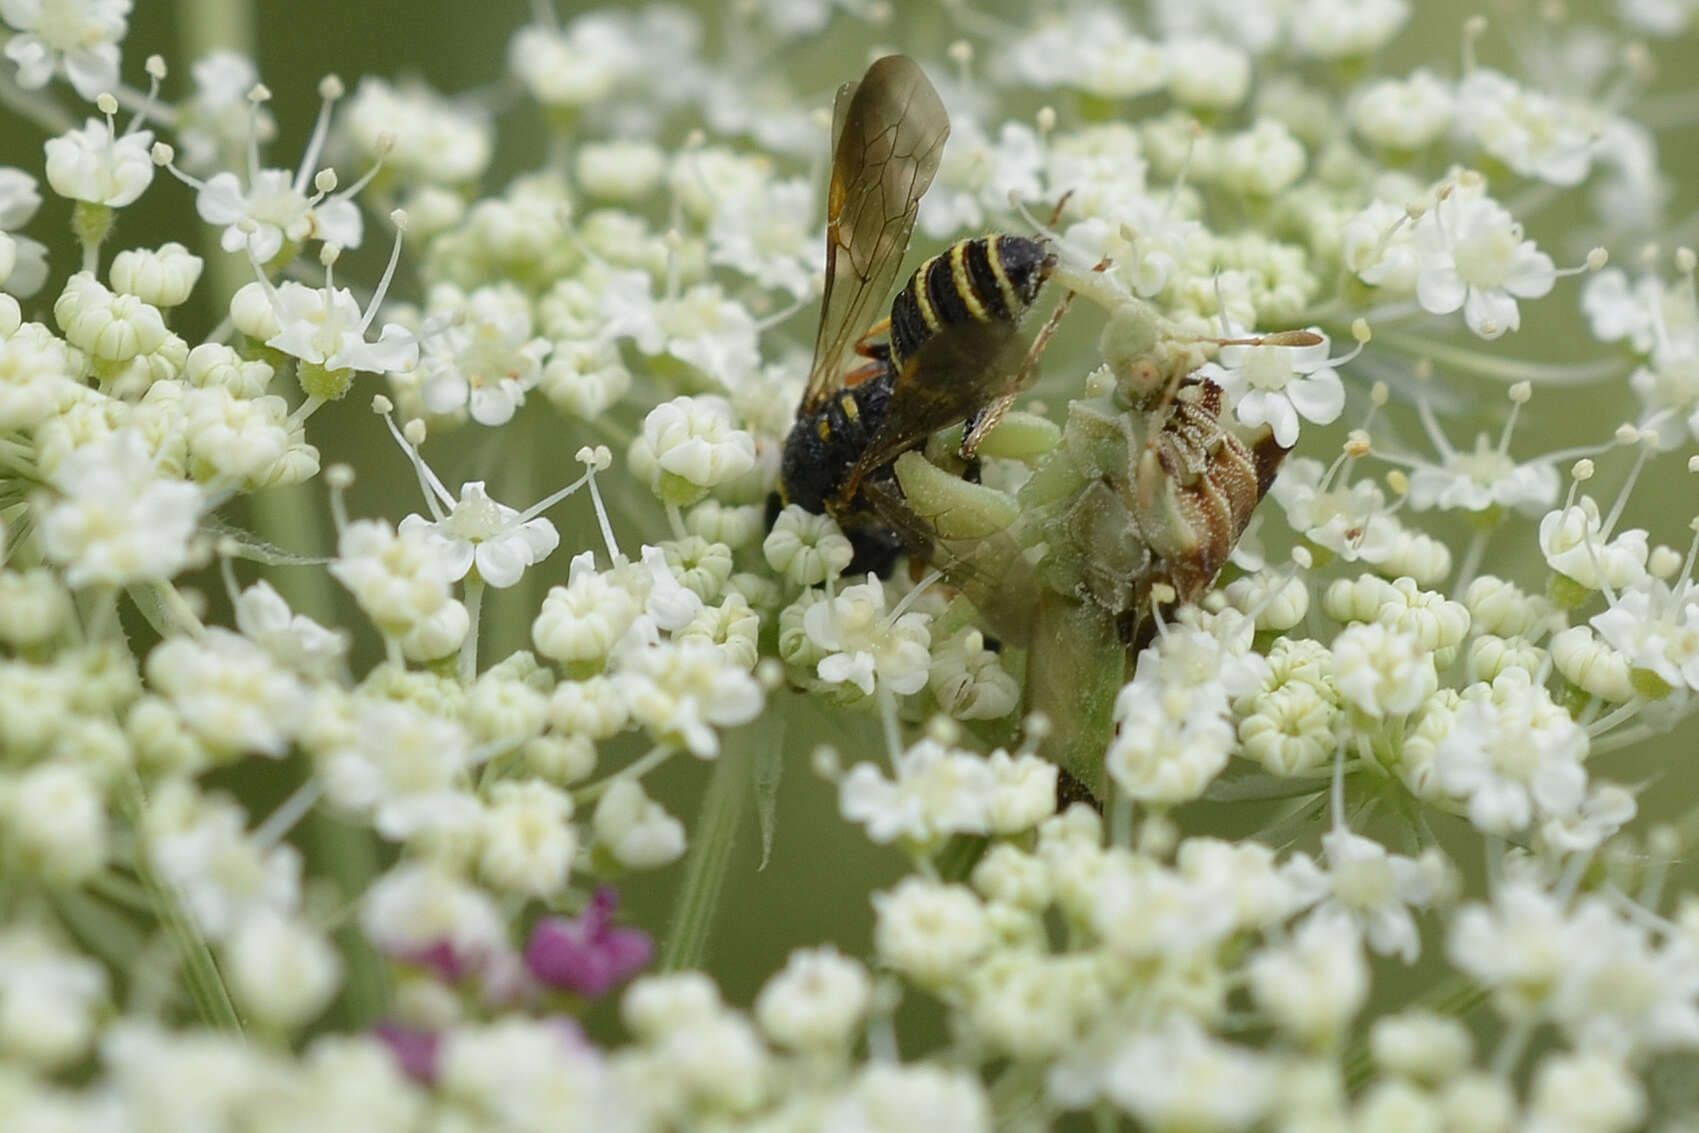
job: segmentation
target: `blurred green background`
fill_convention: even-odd
[[[764,868],[754,806],[747,807],[708,963],[733,1001],[746,1001],[797,944],[832,939],[853,953],[865,950],[871,919],[866,893],[901,872],[902,862],[838,819],[832,790],[808,769],[807,752],[824,737],[843,742],[845,723],[791,693],[779,692],[771,709],[785,722],[781,738],[765,723],[730,737],[730,743],[783,743],[787,758],[770,858]],[[419,4],[397,0],[262,0],[252,6],[253,45],[279,126],[271,163],[294,167],[317,111],[319,77],[335,71],[352,87],[360,76],[417,77],[448,93],[484,87],[501,78],[508,36],[530,13],[519,2]],[[577,474],[571,455],[581,444],[601,440],[534,398],[514,425],[495,433],[471,427],[425,448],[446,483],[485,478],[496,498],[522,507]],[[347,460],[361,475],[350,496],[350,514],[398,518],[422,504],[405,461],[367,407],[378,384],[363,377],[350,398],[314,417],[309,435],[330,462]],[[1666,126],[1658,135],[1667,172],[1676,183],[1671,222],[1684,223],[1696,205],[1698,94],[1689,85],[1699,70],[1699,51],[1691,40],[1654,46],[1659,72],[1649,104]],[[180,5],[138,0],[125,53],[125,77],[139,86],[142,58],[160,52],[174,67],[168,93],[183,90],[190,60],[217,38],[237,6],[225,0]],[[801,89],[822,91],[858,72],[875,41],[937,59],[951,36],[938,28],[936,9],[899,4],[899,25],[878,36],[840,14],[827,41],[796,57]],[[1599,441],[1637,409],[1624,381],[1540,393],[1525,413],[1520,454]],[[492,594],[486,606],[485,664],[527,644],[526,619],[547,586],[564,580],[571,550],[597,544],[585,501],[575,499],[552,513],[564,546],[514,591]],[[1683,818],[1696,796],[1692,730],[1686,728],[1663,741],[1600,761],[1600,770],[1621,781],[1658,783],[1641,800],[1646,813]],[[1602,355],[1578,315],[1579,280],[1568,280],[1543,302],[1524,305],[1525,329],[1490,348],[1511,355],[1559,362]],[[1416,0],[1416,16],[1379,69],[1399,74],[1418,62],[1455,74],[1463,19],[1482,7],[1464,0]],[[140,205],[124,212],[115,247],[179,239],[204,252],[209,231],[195,218],[190,190],[161,175]],[[1624,522],[1652,529],[1654,541],[1683,546],[1699,494],[1673,455],[1635,497]],[[1495,25],[1477,49],[1482,62],[1518,72],[1517,60],[1542,44],[1537,3],[1487,5]],[[521,107],[503,121],[489,187],[536,165],[544,151],[544,126],[536,110]],[[324,582],[281,567],[271,575],[304,610],[330,623],[352,624],[349,608]],[[661,931],[681,870],[633,878],[624,888],[634,921]],[[1529,232],[1563,264],[1579,263],[1587,248],[1571,236],[1579,215],[1560,202],[1529,218]],[[1499,537],[1488,567],[1539,586],[1543,572],[1528,525],[1518,523]],[[670,808],[690,825],[709,769],[681,756],[655,783]],[[0,115],[0,160],[39,172],[41,131],[12,115]],[[629,497],[616,523],[627,550],[666,535],[663,519],[648,503]],[[1493,432],[1505,406],[1501,385],[1459,382]],[[290,546],[304,553],[331,549],[321,484],[293,494],[317,518],[317,546]],[[58,248],[67,210],[50,201],[30,231]],[[374,222],[356,265],[380,260],[389,240],[384,225]],[[1630,464],[1628,453],[1602,458],[1599,484],[1615,485]],[[183,312],[179,328],[191,334],[216,320],[205,308]],[[1210,818],[1243,832],[1259,817],[1216,809]],[[1328,459],[1338,436],[1306,437],[1307,453]],[[1571,3],[1570,16],[1584,23],[1605,10],[1603,4]],[[864,737],[863,750],[878,750],[870,720],[848,721]],[[73,260],[63,256],[43,295],[54,295]],[[1452,422],[1454,444],[1469,446],[1475,426]],[[202,580],[215,610],[224,602],[211,577]],[[1160,105],[1153,99],[1125,107],[1135,117]],[[373,642],[365,641],[359,663],[377,659]],[[714,21],[722,5],[697,4]],[[257,806],[266,787],[246,784]],[[413,286],[404,264],[399,295]]]

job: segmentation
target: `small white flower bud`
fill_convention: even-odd
[[[236,1001],[261,1023],[286,1030],[302,1026],[320,1015],[340,985],[341,969],[339,953],[323,935],[309,927],[268,909],[251,912],[239,923],[223,951],[222,969]]]
[[[42,566],[24,572],[0,571],[0,638],[15,648],[27,648],[44,643],[59,631],[71,610],[70,594],[52,572]]]
[[[770,567],[798,587],[817,586],[829,577],[836,577],[853,559],[853,547],[830,516],[812,514],[794,503],[786,507],[777,518],[762,545],[763,554]]]
[[[682,506],[699,501],[712,488],[748,473],[755,465],[755,444],[750,434],[736,427],[732,407],[722,397],[704,396],[678,397],[657,406],[645,417],[641,434],[633,443],[629,459],[633,473],[649,481],[650,487],[663,501]]]
[[[1415,636],[1380,623],[1351,625],[1339,633],[1333,644],[1335,683],[1342,696],[1364,714],[1377,719],[1412,714],[1436,689],[1438,684],[1433,652],[1423,648]]]
[[[141,355],[152,354],[167,342],[170,333],[159,310],[132,295],[115,295],[86,272],[78,272],[71,277],[54,305],[54,314],[68,342],[96,358],[108,362],[124,362]]]
[[[635,779],[620,779],[611,784],[597,806],[592,823],[596,839],[621,864],[634,869],[652,869],[667,865],[682,855],[686,846],[684,826],[647,796]]]
[[[1559,672],[1574,685],[1589,694],[1611,703],[1624,703],[1635,695],[1631,669],[1627,658],[1604,642],[1597,639],[1589,627],[1582,624],[1565,630],[1553,636],[1549,646],[1553,663]]]
[[[600,143],[587,143],[578,150],[576,170],[579,183],[592,195],[614,201],[628,201],[645,196],[656,188],[666,173],[667,158],[660,148],[648,141],[612,141]]]
[[[136,297],[158,308],[173,308],[186,301],[200,276],[204,261],[178,242],[168,242],[156,250],[136,249],[121,251],[114,258],[109,272],[113,286],[119,291]]]
[[[273,304],[268,285],[257,280],[240,287],[230,300],[230,317],[235,328],[248,337],[261,343],[277,336],[281,330],[281,324]]]
[[[755,1001],[754,1011],[757,1022],[772,1041],[789,1049],[831,1052],[845,1048],[853,1038],[869,1006],[872,982],[861,962],[841,955],[830,944],[821,948],[793,951],[785,968],[768,980]]]
[[[180,375],[183,381],[197,388],[220,387],[241,398],[257,398],[266,392],[274,374],[273,368],[263,360],[245,360],[233,349],[221,344],[204,343],[189,351]]]
[[[42,762],[21,775],[4,795],[5,835],[23,867],[51,886],[73,888],[100,871],[106,863],[108,838],[106,807],[100,791],[84,767],[60,762]]]
[[[1371,1029],[1371,1047],[1376,1063],[1385,1071],[1427,1083],[1440,1084],[1468,1067],[1472,1054],[1472,1041],[1468,1031],[1454,1019],[1423,1011],[1409,1011],[1376,1020]]]

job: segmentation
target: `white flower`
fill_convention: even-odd
[[[1413,230],[1408,209],[1377,198],[1345,224],[1340,237],[1343,264],[1364,282],[1398,295],[1413,293],[1416,289],[1421,263],[1412,235]]]
[[[929,615],[916,611],[904,611],[891,618],[885,614],[886,593],[882,583],[870,577],[869,582],[843,588],[835,597],[814,603],[802,616],[807,638],[823,655],[816,665],[816,676],[827,684],[852,684],[865,696],[873,696],[878,684],[901,696],[920,691],[928,679],[930,660]]]
[[[260,910],[244,918],[224,947],[221,968],[239,1005],[259,1021],[273,1027],[292,1028],[308,1023],[322,1012],[340,985],[341,969],[340,954],[324,936],[295,919],[283,917],[271,910]]]
[[[158,351],[166,342],[170,334],[160,310],[132,295],[114,294],[87,272],[78,272],[71,276],[54,304],[54,314],[69,343],[103,362],[123,362]]]
[[[0,1054],[33,1069],[49,1070],[71,1063],[84,1054],[95,1036],[95,1011],[108,992],[105,970],[96,962],[56,944],[41,927],[19,919],[0,932]]]
[[[969,1133],[988,1133],[994,1127],[991,1104],[977,1075],[963,1069],[947,1069],[927,1064],[897,1064],[885,1061],[872,1061],[860,1069],[852,1083],[819,1115],[819,1133],[923,1133],[943,1129]]]
[[[123,430],[70,452],[59,464],[52,479],[60,497],[41,514],[40,528],[44,551],[50,559],[66,567],[65,579],[70,586],[116,585],[169,579],[187,564],[201,508],[201,491],[193,484],[159,477],[155,461],[138,432]]]
[[[339,536],[337,560],[330,565],[330,573],[346,586],[382,633],[404,639],[417,634],[443,649],[428,656],[439,656],[456,646],[469,628],[466,608],[452,597],[452,566],[435,543],[416,528],[400,534],[382,520],[353,520]]]
[[[1691,582],[1684,582],[1675,590],[1662,580],[1648,578],[1641,584],[1618,592],[1607,610],[1588,619],[1601,638],[1626,657],[1634,668],[1650,670],[1669,685],[1699,689],[1699,593]]]
[[[422,401],[429,413],[448,414],[467,408],[474,421],[486,425],[504,425],[524,401],[526,392],[538,384],[543,361],[551,349],[547,339],[532,336],[531,303],[510,283],[479,288],[468,295],[445,283],[432,289],[427,307],[427,317],[447,324],[434,333],[423,336],[417,374]]]
[[[1346,560],[1381,564],[1395,557],[1401,527],[1388,510],[1383,492],[1372,479],[1360,479],[1337,487],[1326,482],[1327,468],[1321,462],[1306,457],[1287,461],[1269,493],[1284,510],[1290,525],[1312,543],[1331,551]]]
[[[17,230],[30,222],[42,202],[34,177],[18,169],[0,166],[0,286],[13,295],[26,298],[36,294],[47,277],[46,246],[33,239],[17,234]]]
[[[149,682],[172,702],[194,733],[214,751],[231,755],[253,751],[276,758],[284,756],[307,705],[305,689],[293,674],[279,667],[262,649],[243,637],[219,627],[209,627],[201,638],[173,637],[161,642],[147,658]]]
[[[405,179],[451,185],[474,181],[487,167],[493,148],[492,130],[487,118],[476,105],[447,99],[417,81],[394,85],[381,78],[363,76],[342,114],[341,129],[369,161],[381,160]]]
[[[445,1030],[435,1065],[436,1086],[449,1106],[473,1127],[541,1133],[553,1126],[563,1129],[605,1130],[609,1133],[639,1133],[647,1107],[617,1085],[607,1060],[559,1018],[531,1018],[507,1011],[488,1022],[459,1021]],[[395,1119],[405,1121],[415,1115],[405,1112]]]
[[[539,377],[538,387],[546,398],[558,408],[584,420],[595,420],[621,399],[631,386],[632,375],[622,363],[618,343],[597,339],[585,341],[556,341]]]
[[[406,370],[416,364],[419,349],[417,338],[396,323],[384,323],[377,342],[368,342],[365,336],[381,296],[375,296],[364,313],[349,289],[330,287],[315,288],[287,280],[273,289],[263,285],[279,329],[265,340],[266,344],[303,362],[332,371],[351,370],[378,373]]]
[[[1188,105],[1213,109],[1231,108],[1242,102],[1248,92],[1251,74],[1251,61],[1247,53],[1237,46],[1212,37],[1175,37],[1163,43],[1169,91],[1177,100]]]
[[[1418,68],[1405,77],[1380,79],[1355,94],[1351,114],[1353,125],[1371,143],[1399,150],[1419,150],[1434,141],[1451,126],[1456,116],[1457,100],[1453,85],[1425,69]]]
[[[1503,162],[1519,174],[1564,187],[1578,184],[1586,178],[1591,162],[1594,139],[1601,126],[1600,116],[1583,102],[1562,102],[1548,95],[1528,89],[1492,68],[1477,66],[1467,71],[1458,88],[1458,120],[1473,133],[1484,151]]]
[[[0,430],[33,429],[65,409],[82,396],[85,387],[75,378],[76,370],[66,343],[39,323],[24,323],[0,339]]]
[[[1337,419],[1344,409],[1343,383],[1330,363],[1328,337],[1317,334],[1321,341],[1311,346],[1223,346],[1217,362],[1204,365],[1196,373],[1217,382],[1235,403],[1237,420],[1248,426],[1270,425],[1276,443],[1287,449],[1295,444],[1299,434],[1299,416],[1317,424],[1328,424]]]
[[[697,502],[712,488],[747,473],[755,465],[755,445],[750,434],[736,427],[732,406],[722,398],[711,396],[680,396],[656,406],[645,417],[641,434],[633,443],[629,458],[634,474],[645,479],[664,501],[682,506]]]
[[[998,719],[1015,710],[1020,701],[1021,685],[1003,666],[1000,653],[986,647],[983,634],[969,627],[934,649],[928,684],[941,709],[956,720]]]
[[[56,887],[75,888],[97,874],[106,864],[109,836],[105,802],[89,768],[55,760],[34,765],[11,782],[0,796],[0,812],[6,820],[4,843],[27,873]]]
[[[226,252],[245,252],[261,265],[268,264],[283,251],[285,243],[298,246],[315,239],[344,248],[358,247],[364,234],[359,208],[345,193],[326,198],[322,192],[308,196],[317,150],[310,150],[298,176],[282,169],[252,168],[246,189],[234,172],[219,172],[197,186],[196,208],[203,221],[223,228],[220,243]]]
[[[667,155],[650,140],[616,140],[601,142],[587,142],[578,148],[574,166],[578,181],[590,194],[611,200],[630,201],[648,194],[660,184],[667,171]]]
[[[1579,502],[1548,513],[1541,519],[1538,542],[1548,567],[1591,591],[1607,587],[1619,591],[1641,586],[1647,577],[1645,568],[1649,553],[1647,532],[1641,528],[1619,532],[1607,544],[1597,503],[1589,496],[1581,496]]]
[[[334,672],[345,656],[349,642],[346,632],[326,628],[305,615],[293,613],[286,602],[270,583],[262,579],[241,592],[234,602],[234,619],[239,631],[286,668],[310,677],[324,677]]]
[[[155,307],[168,308],[178,306],[186,301],[200,276],[204,261],[177,241],[162,244],[158,249],[127,249],[114,256],[110,269],[110,276],[114,289],[135,296]]]
[[[631,778],[619,778],[611,784],[597,805],[592,822],[596,840],[621,864],[634,869],[655,869],[670,863],[682,855],[685,848],[685,832],[682,824],[657,803],[649,799],[638,782]]]
[[[805,177],[765,183],[758,194],[722,197],[707,231],[709,262],[731,267],[766,288],[783,290],[798,300],[807,297],[814,288],[818,236],[814,186]]]
[[[546,107],[574,107],[597,103],[607,98],[622,78],[647,72],[651,61],[625,25],[606,13],[598,13],[575,20],[565,29],[534,23],[521,27],[508,43],[508,67],[536,100]]]
[[[866,968],[856,959],[844,957],[832,945],[793,951],[784,969],[767,980],[755,1002],[753,1011],[762,1029],[774,1042],[791,1049],[831,1051],[845,1049],[869,1008],[872,986]]]
[[[1539,461],[1517,463],[1502,444],[1493,444],[1485,433],[1480,433],[1473,451],[1460,451],[1442,444],[1439,463],[1418,463],[1410,477],[1409,504],[1418,511],[1433,508],[1479,512],[1495,507],[1511,509],[1538,516],[1555,501],[1559,490],[1558,475],[1550,463]]]
[[[924,986],[942,987],[964,977],[970,967],[994,942],[984,908],[974,893],[963,886],[930,881],[910,876],[892,890],[873,894],[876,923],[874,934],[875,949],[883,962]]]
[[[1515,668],[1503,670],[1488,689],[1477,685],[1466,693],[1449,734],[1432,755],[1438,784],[1446,793],[1467,798],[1471,822],[1489,833],[1509,834],[1521,831],[1537,818],[1570,815],[1584,801],[1587,782],[1583,764],[1589,747],[1587,731],[1554,702],[1545,686],[1534,684],[1528,672]]]
[[[989,832],[988,805],[997,780],[986,759],[972,752],[953,750],[931,740],[922,740],[896,756],[894,779],[887,780],[875,763],[858,762],[839,784],[839,808],[845,818],[865,825],[869,839],[883,844],[900,838],[922,846],[935,846],[954,833],[983,834]]]
[[[286,915],[295,913],[300,902],[301,864],[299,853],[289,844],[262,846],[246,829],[247,818],[239,804],[219,796],[202,796],[184,780],[173,780],[151,794],[143,821],[149,853],[162,876],[180,892],[188,912],[209,940],[221,940],[255,912],[267,908]]]
[[[1317,911],[1302,921],[1287,945],[1266,948],[1251,957],[1246,966],[1253,997],[1281,1030],[1305,1045],[1325,1047],[1342,1034],[1365,1000],[1369,989],[1369,973],[1358,928],[1350,918],[1337,912]]]
[[[499,889],[540,898],[555,896],[565,886],[578,844],[577,831],[570,821],[574,809],[570,796],[538,779],[497,782],[490,791],[489,805],[481,821],[480,873]]]
[[[275,136],[276,123],[268,110],[246,98],[260,79],[252,59],[235,51],[215,50],[196,60],[189,69],[194,85],[193,94],[180,105],[173,137],[183,166],[193,172],[217,168],[224,156],[238,154],[250,136],[263,139]]]
[[[1302,54],[1325,59],[1337,59],[1371,54],[1390,42],[1408,20],[1412,9],[1409,0],[1299,0],[1290,15],[1293,45]]]
[[[762,544],[763,555],[769,567],[781,574],[794,585],[803,587],[816,586],[845,569],[854,557],[853,547],[830,516],[811,513],[798,505],[787,506],[775,519]]]
[[[416,535],[436,549],[451,580],[460,580],[475,568],[483,581],[500,590],[518,583],[525,569],[546,558],[559,545],[559,535],[552,523],[541,516],[528,518],[517,510],[490,499],[481,480],[462,484],[460,500],[453,502],[450,512],[433,522],[413,513],[403,518],[397,530],[404,538]]]
[[[44,87],[60,68],[81,98],[92,101],[101,94],[115,90],[119,84],[119,45],[128,30],[127,19],[132,7],[131,0],[3,0],[0,4],[0,18],[18,32],[7,41],[4,55],[18,65],[17,84],[27,90]]]
[[[476,964],[497,958],[507,950],[507,923],[488,895],[451,872],[443,865],[405,859],[373,882],[362,903],[360,922],[368,938],[387,954],[404,957],[417,957],[446,944],[456,959]]]
[[[719,754],[720,742],[716,729],[745,724],[760,714],[765,699],[760,685],[750,673],[731,662],[718,646],[697,637],[667,642],[635,641],[617,653],[618,670],[610,677],[614,690],[625,700],[633,720],[649,729],[659,741],[679,744],[701,759],[713,758]]]
[[[1258,1123],[1274,1099],[1277,1082],[1274,1066],[1253,1051],[1217,1041],[1186,1015],[1174,1014],[1150,1031],[1132,1034],[1112,1048],[1102,1069],[1102,1091],[1122,1109],[1150,1128],[1232,1130],[1248,1129]]]
[[[1428,907],[1442,894],[1449,878],[1446,861],[1436,850],[1417,858],[1389,853],[1380,843],[1338,827],[1321,838],[1329,869],[1325,874],[1315,870],[1307,858],[1300,857],[1293,860],[1295,882],[1304,889],[1326,894],[1318,913],[1347,915],[1366,935],[1369,944],[1377,953],[1397,955],[1409,964],[1419,956],[1420,937],[1409,907]]]
[[[1622,1133],[1643,1126],[1648,1106],[1646,1085],[1621,1059],[1608,1052],[1581,1051],[1548,1053],[1538,1065],[1530,1093],[1528,1118],[1521,1127],[1527,1133]]]
[[[1171,803],[1197,798],[1225,767],[1233,745],[1234,729],[1226,718],[1227,697],[1219,685],[1191,688],[1135,678],[1118,693],[1114,709],[1115,733],[1105,757],[1105,767],[1117,786],[1133,798],[1153,803]]]
[[[47,140],[45,174],[50,187],[63,198],[118,209],[135,201],[152,182],[155,166],[149,151],[153,143],[153,131],[133,129],[120,136],[110,121],[90,117],[84,127]]]
[[[1552,289],[1557,275],[1551,258],[1535,247],[1509,212],[1490,199],[1454,189],[1414,223],[1412,238],[1420,263],[1416,291],[1421,307],[1433,314],[1447,314],[1462,308],[1467,326],[1482,338],[1496,338],[1519,327],[1520,317],[1516,300],[1541,297]]]
[[[597,572],[593,552],[585,551],[572,558],[567,585],[551,587],[532,625],[532,639],[541,654],[566,666],[592,662],[597,668],[626,633],[641,610],[635,596],[611,575]]]
[[[758,327],[747,305],[727,297],[718,284],[700,284],[689,288],[675,299],[662,299],[655,307],[654,314],[664,353],[689,365],[728,390],[735,390],[759,370]]]
[[[1303,176],[1308,157],[1304,146],[1286,125],[1272,118],[1259,118],[1250,128],[1226,138],[1221,144],[1217,158],[1217,176],[1222,185],[1238,192],[1254,196],[1271,197],[1291,187]]]
[[[198,480],[221,487],[236,483],[252,488],[302,480],[319,471],[318,451],[305,443],[301,421],[291,418],[288,403],[280,396],[241,398],[221,386],[188,390],[178,404],[186,443],[187,472]]]
[[[1354,624],[1341,631],[1333,643],[1334,684],[1344,699],[1361,712],[1376,719],[1407,715],[1418,710],[1438,686],[1433,651],[1423,647],[1416,635],[1378,622],[1369,624]]]
[[[467,736],[460,725],[399,701],[358,701],[354,728],[331,749],[321,754],[319,761],[327,796],[336,804],[372,821],[373,828],[385,838],[396,840],[469,831],[478,819],[479,808],[465,776],[474,763]]]
[[[641,554],[642,568],[649,578],[649,594],[642,604],[642,610],[657,627],[673,634],[683,629],[702,612],[702,595],[682,584],[665,550],[645,544]],[[731,558],[725,559],[725,574],[731,574]]]
[[[1623,703],[1638,695],[1628,659],[1621,653],[1606,643],[1598,640],[1587,625],[1577,625],[1556,633],[1550,643],[1550,655],[1554,666],[1565,678],[1590,695],[1611,703]]]

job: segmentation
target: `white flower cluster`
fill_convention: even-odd
[[[1692,854],[1678,759],[1699,705],[1699,597],[1690,491],[1662,487],[1699,466],[1699,261],[1665,220],[1697,204],[1659,158],[1696,141],[1688,116],[1647,84],[1699,10],[1690,0],[1626,0],[1580,15],[1545,4],[1538,29],[1467,22],[1460,57],[1397,70],[1420,7],[1404,0],[941,5],[753,0],[729,16],[660,5],[533,16],[509,38],[501,96],[326,75],[300,151],[273,153],[283,107],[239,50],[187,62],[125,58],[131,0],[2,0],[9,108],[43,127],[43,150],[0,172],[0,1049],[7,1128],[986,1129],[1094,1120],[1157,1129],[1627,1130],[1692,1122],[1678,1067],[1699,1051],[1699,904],[1678,865]],[[915,154],[872,148],[831,170],[832,117],[805,59],[861,60],[875,43],[902,43],[941,90],[952,132],[915,211],[916,253],[989,231],[1035,237],[1057,260],[1038,306],[1071,292],[1035,398],[969,447],[949,428],[869,477],[877,491],[811,513],[782,479],[822,287],[822,197],[834,204],[835,310],[878,324],[890,296],[848,294],[898,224]],[[798,940],[810,917],[765,911],[737,948],[705,947],[718,911],[776,898],[742,878],[733,839],[756,837],[789,902],[872,909],[872,931]],[[925,336],[972,335],[998,319],[973,252],[925,280]],[[923,350],[895,372],[872,324],[864,358],[907,413],[948,379]],[[791,770],[811,751],[843,821],[798,823]],[[133,208],[172,195],[199,220],[183,233]],[[616,884],[681,861],[620,909]],[[855,841],[900,850],[863,870]],[[337,407],[362,382],[374,415]]]

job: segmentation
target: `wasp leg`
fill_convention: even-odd
[[[1077,295],[1075,291],[1069,291],[1064,296],[1034,339],[1021,366],[1002,392],[968,418],[960,450],[963,460],[971,460],[984,437],[1006,413],[1018,395],[1029,383],[1038,360]]]
[[[872,326],[854,341],[852,348],[855,353],[864,357],[880,360],[889,359],[889,346],[887,342],[873,341],[880,338],[889,338],[891,320],[888,316]]]

